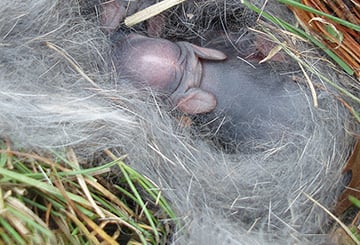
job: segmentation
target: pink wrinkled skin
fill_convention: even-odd
[[[180,42],[174,43],[164,39],[156,39],[134,34],[130,34],[126,39],[117,44],[114,52],[116,61],[119,67],[123,68],[128,76],[133,77],[140,82],[160,91],[171,94],[170,96],[176,108],[186,113],[193,114],[197,114],[209,112],[215,109],[217,103],[215,95],[200,88],[203,75],[203,60],[221,61],[226,59],[226,55],[220,51],[212,49],[204,48],[185,42]]]

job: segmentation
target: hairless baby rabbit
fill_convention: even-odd
[[[297,120],[306,109],[308,105],[305,96],[300,90],[297,84],[287,76],[282,76],[273,72],[268,65],[257,65],[253,67],[236,59],[227,59],[226,55],[220,51],[213,49],[203,48],[187,42],[171,42],[165,39],[151,38],[135,34],[130,34],[114,46],[114,56],[115,64],[123,70],[122,76],[128,76],[137,81],[140,86],[148,86],[158,91],[168,94],[175,108],[191,115],[204,114],[199,117],[210,124],[210,128],[218,134],[223,140],[237,144],[250,139],[266,141],[280,139],[290,130],[299,127]]]

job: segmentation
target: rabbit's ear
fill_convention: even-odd
[[[202,59],[213,60],[224,60],[228,57],[222,52],[214,49],[200,47],[196,45],[192,44],[190,44],[193,49],[196,56]]]
[[[102,5],[102,9],[100,18],[100,22],[104,31],[108,33],[113,33],[120,24],[124,19],[126,16],[127,11],[125,7],[117,1],[108,1]]]
[[[217,103],[216,98],[213,94],[203,90],[199,88],[191,88],[177,101],[176,105],[177,109],[178,109],[183,112],[194,115],[196,114],[200,114],[209,112],[215,109]]]

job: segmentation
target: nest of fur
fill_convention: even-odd
[[[267,142],[266,151],[225,153],[214,142],[202,136],[193,128],[183,127],[153,91],[132,87],[120,77],[121,67],[114,68],[111,58],[111,40],[100,28],[96,10],[101,8],[97,3],[84,6],[75,1],[42,0],[20,1],[2,0],[0,4],[0,53],[0,135],[13,141],[15,148],[53,150],[60,150],[71,147],[84,162],[95,154],[109,148],[119,155],[127,154],[130,166],[156,183],[163,196],[169,201],[181,223],[174,231],[170,242],[177,244],[314,244],[328,240],[327,231],[331,220],[325,211],[307,197],[309,195],[327,208],[333,207],[343,187],[341,170],[351,150],[356,130],[351,114],[344,104],[352,105],[351,99],[344,98],[343,103],[338,100],[339,93],[325,81],[329,80],[341,87],[352,85],[354,79],[339,71],[307,43],[284,36],[280,30],[276,36],[288,42],[289,50],[295,50],[300,54],[300,59],[308,70],[308,77],[320,88],[317,92],[318,109],[312,106],[313,97],[309,95],[308,99],[311,112],[303,117],[305,127],[292,133],[296,140]],[[173,40],[185,40],[201,44],[212,41],[207,36],[210,30],[220,30],[236,33],[240,38],[246,28],[256,22],[257,17],[237,1],[190,1],[170,10],[163,37]],[[282,5],[271,3],[266,9],[288,19],[289,11]],[[304,75],[295,62],[287,72],[305,81]],[[126,31],[142,32],[145,28],[140,25]],[[357,88],[352,88],[355,97],[358,93]],[[275,64],[273,68],[281,70],[281,66]],[[274,30],[265,25],[263,30]],[[304,81],[304,92],[309,88]]]

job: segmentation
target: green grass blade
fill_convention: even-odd
[[[0,217],[0,224],[3,228],[14,240],[13,244],[14,243],[23,245],[21,244],[26,244],[25,240],[23,240],[21,236],[4,218]]]
[[[313,36],[308,34],[304,31],[299,29],[283,20],[280,19],[268,13],[264,12],[260,9],[246,1],[242,0],[243,4],[250,9],[254,11],[262,16],[266,19],[279,26],[286,30],[291,32],[305,39],[309,40],[321,49],[332,59],[341,67],[345,70],[344,71],[350,75],[353,75],[354,73],[353,69],[349,66],[333,52],[329,49],[323,44],[314,37]]]
[[[290,0],[278,0],[278,2],[283,3],[287,5],[295,7],[306,11],[309,12],[323,16],[329,19],[342,25],[350,28],[357,31],[360,31],[360,25],[357,25],[340,18],[334,16],[330,14],[328,14],[313,8],[303,4],[298,1]]]

